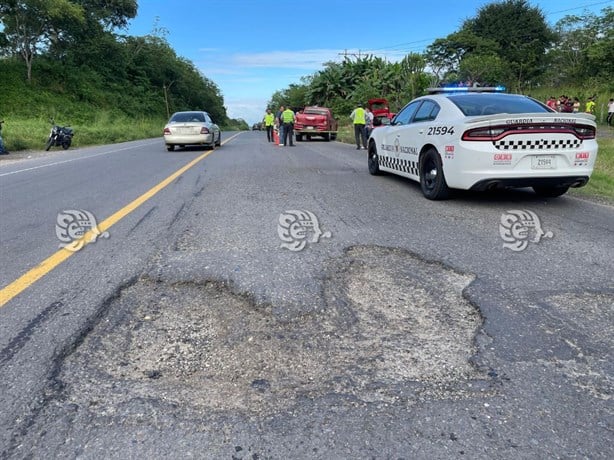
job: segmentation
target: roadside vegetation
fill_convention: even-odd
[[[574,189],[570,189],[571,193],[580,196],[597,196],[603,198],[610,204],[614,204],[614,128],[609,128],[609,137],[604,137],[598,138],[599,150],[595,168],[588,184],[584,187]]]

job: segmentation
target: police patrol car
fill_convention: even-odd
[[[450,189],[481,190],[510,187],[532,187],[537,194],[549,197],[561,196],[571,187],[580,187],[587,183],[593,170],[597,153],[595,116],[587,114],[562,114],[554,111],[541,102],[526,96],[504,93],[504,87],[482,88],[431,88],[428,95],[413,99],[396,115],[389,126],[383,126],[373,130],[368,142],[368,168],[372,175],[385,171],[419,181],[425,198],[435,200],[447,198]]]

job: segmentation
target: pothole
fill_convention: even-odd
[[[457,384],[481,377],[468,361],[475,352],[473,338],[481,323],[479,312],[462,296],[462,291],[473,279],[472,275],[461,274],[440,264],[424,261],[404,251],[374,247],[355,247],[330,265],[328,278],[324,284],[326,304],[311,314],[282,322],[268,306],[254,305],[248,297],[233,294],[224,286],[216,283],[172,285],[144,278],[123,291],[110,307],[108,316],[96,326],[77,349],[65,361],[58,377],[64,384],[65,396],[70,403],[93,408],[100,414],[112,415],[135,400],[153,400],[185,410],[276,412],[302,399],[334,394],[357,402],[392,401],[406,397],[417,389],[430,397],[451,397],[461,393]]]

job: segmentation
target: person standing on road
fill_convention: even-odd
[[[284,132],[283,145],[280,141],[280,146],[284,145],[287,146],[293,146],[293,132],[294,128],[295,116],[294,112],[289,108],[288,108],[283,111],[281,115],[283,124],[283,130]]]
[[[267,108],[264,117],[263,121],[266,129],[267,137],[268,142],[274,142],[273,131],[273,130],[275,119],[274,115],[272,113],[270,108]]]
[[[351,112],[350,117],[352,119],[354,126],[355,142],[356,140],[357,150],[361,150],[361,140],[362,142],[362,148],[366,150],[366,138],[365,133],[366,117],[366,113],[361,104],[359,103],[355,109]]]
[[[608,126],[613,126],[614,110],[614,98],[610,98],[608,104],[608,109],[607,122]]]
[[[374,126],[373,124],[374,118],[374,116],[372,112],[369,108],[365,108],[365,137],[368,142],[369,138]]]
[[[4,120],[0,120],[0,154],[9,154],[9,151],[5,148],[3,140],[1,135],[2,127]]]
[[[279,145],[283,147],[284,135],[282,115],[282,114],[285,109],[285,108],[282,104],[277,112],[276,111],[275,118],[275,122],[278,128],[279,134]]]

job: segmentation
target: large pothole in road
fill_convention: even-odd
[[[64,362],[58,377],[64,384],[65,396],[71,402],[96,409],[97,413],[111,415],[134,400],[156,400],[185,410],[212,411],[244,410],[267,414],[290,406],[300,399],[334,394],[358,402],[393,401],[421,391],[429,397],[450,397],[459,384],[480,377],[469,359],[475,352],[473,338],[481,323],[479,312],[461,294],[474,277],[451,270],[441,264],[424,261],[404,251],[374,247],[355,247],[330,265],[328,277],[324,284],[326,304],[301,317],[281,321],[269,306],[254,305],[249,297],[232,294],[226,287],[216,283],[172,285],[144,278],[124,290],[110,306],[108,315],[92,330],[77,349]]]

